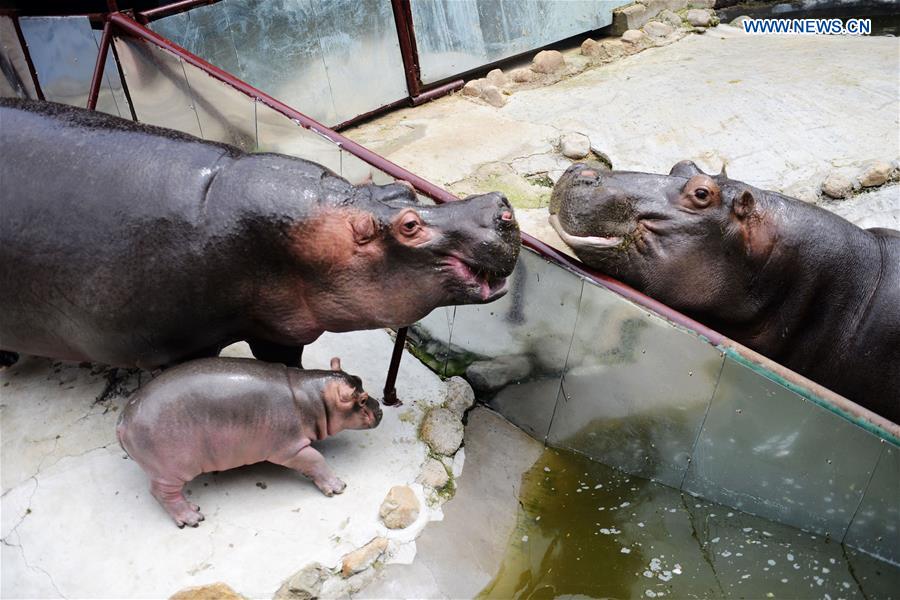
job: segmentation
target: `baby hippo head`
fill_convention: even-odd
[[[375,427],[381,422],[382,412],[377,401],[369,396],[363,389],[361,379],[342,371],[339,357],[333,357],[331,361],[331,369],[334,373],[324,387],[324,400],[326,408],[328,432],[331,436],[344,429],[370,429]]]

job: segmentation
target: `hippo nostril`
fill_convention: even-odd
[[[513,215],[511,211],[503,211],[500,216],[501,220],[505,221],[509,221],[513,220]]]

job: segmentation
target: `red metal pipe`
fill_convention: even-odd
[[[463,80],[457,80],[422,93],[412,98],[412,102],[413,106],[418,106],[442,96],[446,95],[464,87],[465,81]]]
[[[102,34],[97,59],[92,77],[87,106],[88,110],[95,110],[104,73],[106,61],[111,40],[111,35],[112,25],[110,21],[105,21]]]
[[[398,330],[393,350],[383,393],[383,404],[387,406],[397,406],[403,403],[397,398],[395,384],[404,347],[408,328],[404,327]]]
[[[409,0],[391,0],[392,6],[407,86],[410,99],[420,95],[421,89],[420,70],[418,60],[418,56],[413,27],[411,9]]]
[[[30,73],[35,90],[38,99],[43,101],[45,98],[34,66],[30,54],[27,44],[20,26],[18,15],[14,15],[11,17],[16,34]]]
[[[140,22],[145,24],[151,21],[187,11],[197,6],[213,4],[220,0],[181,0],[170,4],[150,9],[137,13],[137,17]]]

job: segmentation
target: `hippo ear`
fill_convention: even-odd
[[[752,214],[755,206],[755,200],[752,193],[749,189],[745,189],[740,194],[736,196],[733,202],[732,209],[735,215],[742,220]]]
[[[330,366],[331,370],[336,371],[340,371],[341,369],[341,362],[339,357],[333,357],[330,362]]]
[[[675,164],[670,171],[669,175],[689,178],[699,174],[704,174],[694,162],[689,160],[684,160]]]
[[[725,165],[724,161],[721,169],[720,172],[717,177],[720,178],[726,178],[727,180],[728,176],[726,170],[726,163]]]
[[[376,231],[374,220],[372,216],[364,213],[355,214],[350,217],[350,224],[353,231],[354,242],[358,245],[362,245],[366,244],[374,239]]]

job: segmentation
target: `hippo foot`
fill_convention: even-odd
[[[182,528],[186,525],[193,527],[198,527],[200,522],[206,519],[200,511],[200,506],[187,501],[182,492],[182,485],[167,484],[155,481],[151,483],[151,493],[173,519],[178,527]]]
[[[334,476],[314,480],[315,485],[327,496],[330,497],[336,494],[340,494],[346,489],[346,484],[341,480]]]

